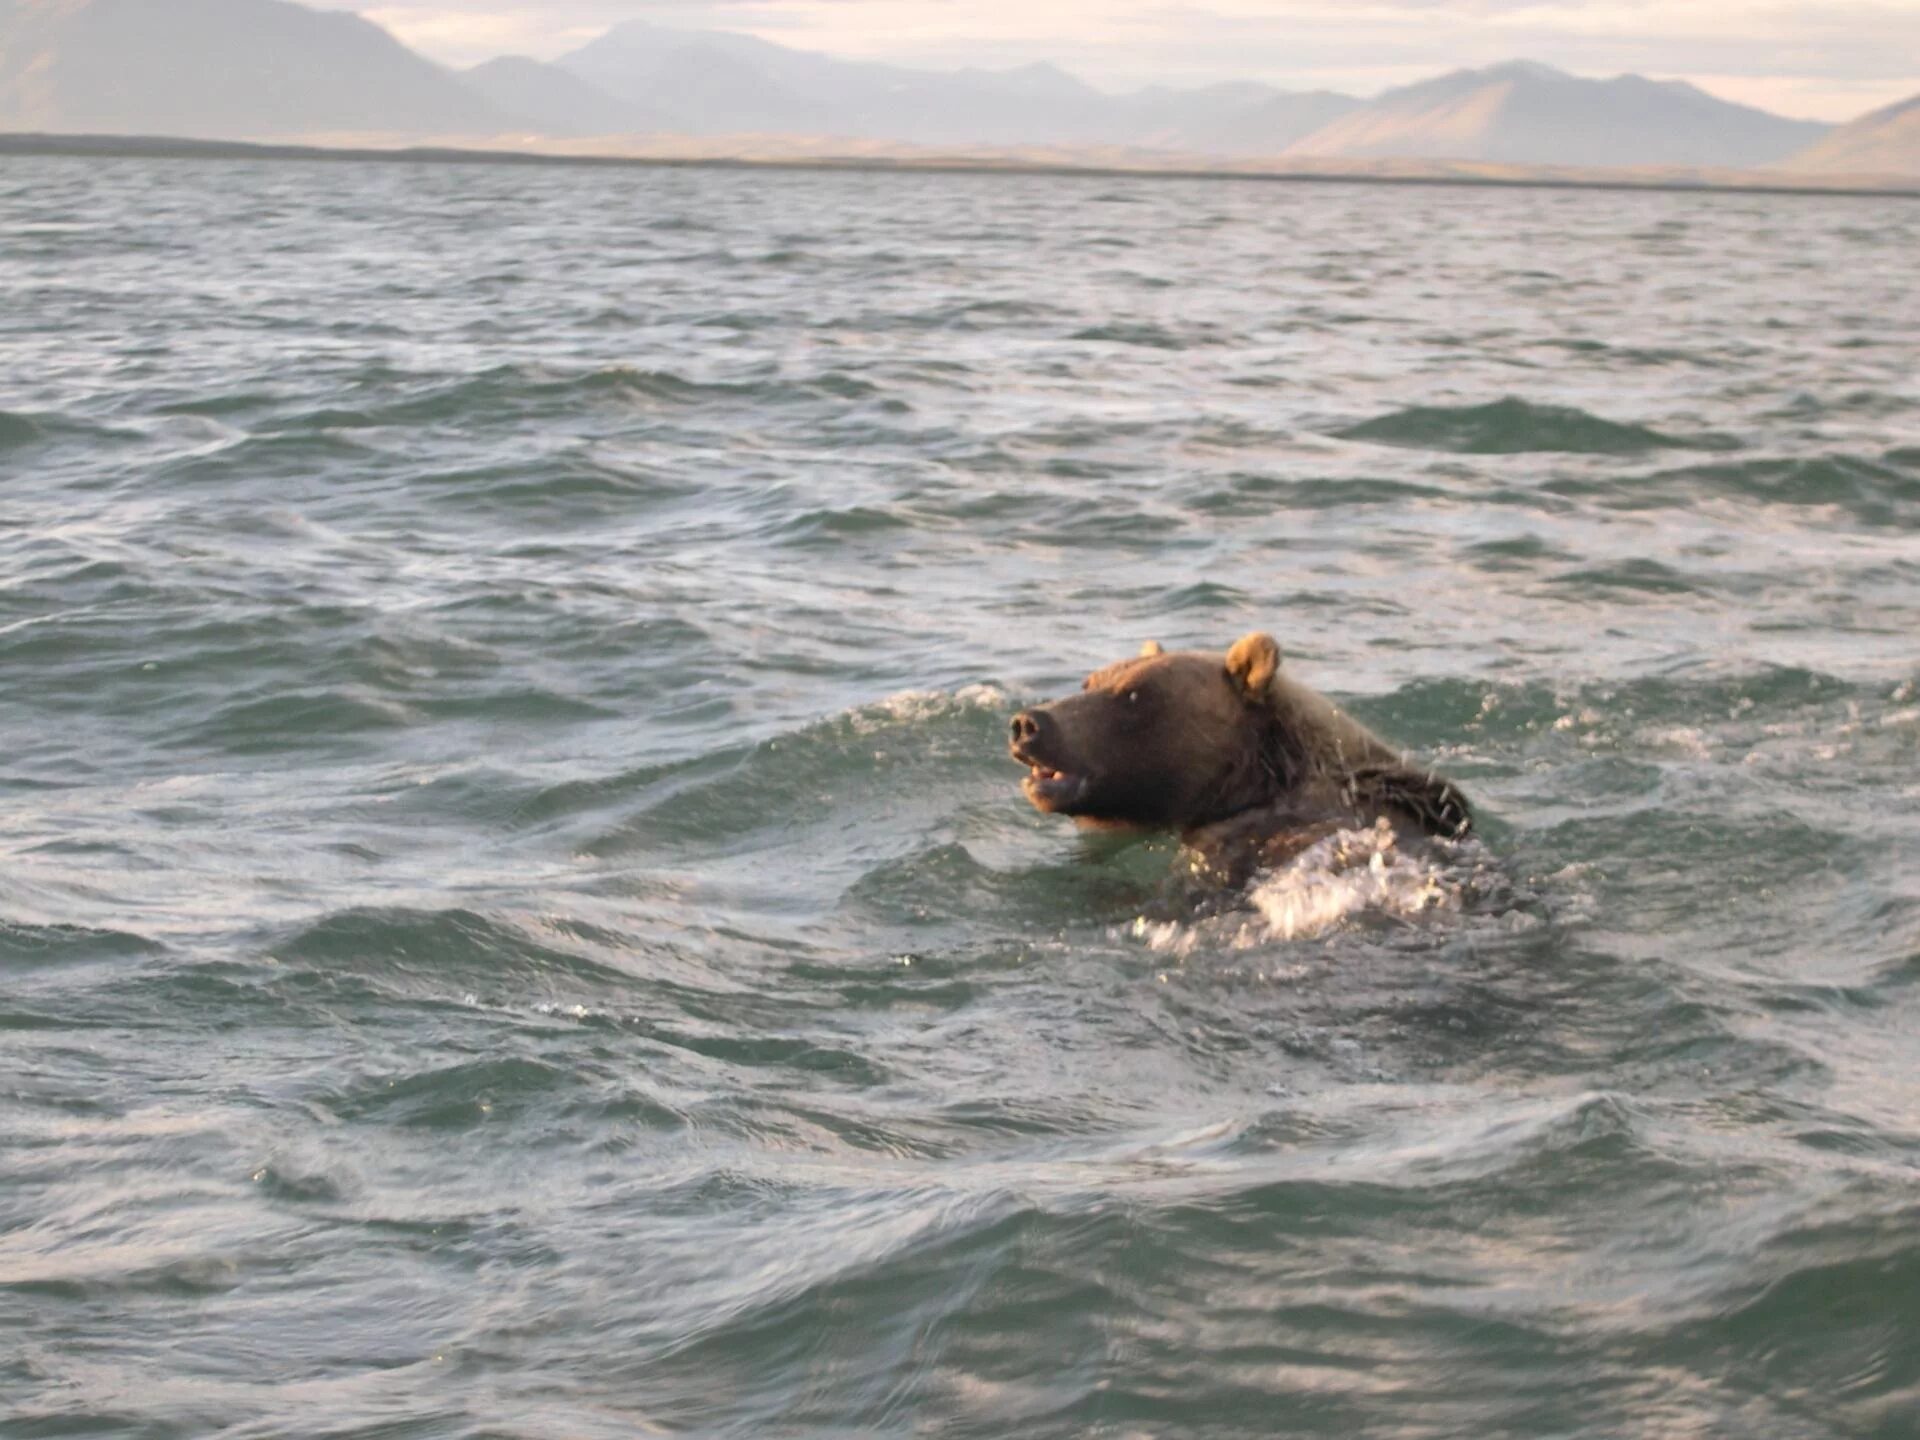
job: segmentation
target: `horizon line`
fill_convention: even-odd
[[[1707,169],[1665,175],[1655,167],[1500,166],[1511,174],[1474,174],[1446,170],[1447,165],[1479,162],[1391,161],[1402,170],[1316,169],[1297,164],[1285,169],[1170,164],[1133,166],[1026,159],[981,152],[869,155],[765,156],[608,154],[436,144],[338,146],[153,135],[0,130],[0,155],[69,158],[488,165],[550,167],[688,169],[1123,179],[1517,189],[1546,189],[1710,195],[1759,195],[1920,200],[1920,179],[1841,175],[1830,185],[1774,172]]]

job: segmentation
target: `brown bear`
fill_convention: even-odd
[[[1225,653],[1165,652],[1151,641],[1139,655],[1090,674],[1078,695],[1022,711],[1011,720],[1011,758],[1030,769],[1022,789],[1035,808],[1092,826],[1176,830],[1217,878],[1238,882],[1254,869],[1277,864],[1344,826],[1371,824],[1384,816],[1400,831],[1454,839],[1466,838],[1473,826],[1468,802],[1450,782],[1413,765],[1321,695],[1281,671],[1281,649],[1270,635],[1253,632]]]

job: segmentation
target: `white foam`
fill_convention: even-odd
[[[1135,920],[1131,933],[1156,952],[1185,957],[1201,944],[1239,949],[1318,936],[1361,914],[1375,914],[1407,919],[1437,911],[1460,909],[1464,898],[1460,884],[1449,879],[1437,861],[1402,850],[1390,824],[1383,819],[1371,828],[1339,831],[1314,844],[1287,865],[1257,877],[1246,894],[1255,916],[1238,915],[1190,923]]]
[[[1654,731],[1648,738],[1653,745],[1678,752],[1689,758],[1703,761],[1712,759],[1712,752],[1708,744],[1705,732],[1696,727],[1676,726]]]
[[[544,1017],[556,1017],[583,1020],[594,1018],[612,1018],[609,1012],[578,1004],[563,1004],[556,1002],[541,1002],[532,1006],[533,1012]]]
[[[912,690],[900,692],[850,713],[848,719],[855,733],[865,735],[900,725],[921,722],[959,711],[980,709],[998,711],[1010,709],[1011,699],[1006,691],[991,683],[975,683],[951,691]]]

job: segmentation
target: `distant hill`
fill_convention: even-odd
[[[1188,91],[1160,88],[1119,96],[1100,92],[1050,63],[1003,71],[974,69],[946,72],[840,59],[727,32],[677,30],[631,21],[556,63],[611,95],[671,112],[685,134],[782,133],[945,145],[1065,144],[1134,146],[1214,154],[1272,154],[1361,102],[1323,92],[1304,96],[1249,82]]]
[[[502,113],[536,134],[564,138],[678,129],[678,119],[646,105],[618,100],[587,80],[567,70],[522,56],[499,57],[461,73],[459,78]]]
[[[1506,164],[1567,164],[1601,166],[1764,166],[1778,163],[1821,137],[1830,128],[1719,100],[1684,82],[1656,81],[1631,75],[1603,81],[1580,78],[1543,65],[1521,61],[1479,70],[1463,70],[1390,92],[1294,143],[1289,154],[1352,159],[1409,158],[1470,160]]]
[[[1230,156],[1271,156],[1356,109],[1364,103],[1352,97],[1326,91],[1289,92],[1254,83],[1238,82],[1187,91],[1155,87],[1118,98],[1118,126],[1128,144],[1167,151]]]
[[[829,124],[834,108],[811,97],[810,88],[832,89],[834,73],[843,68],[858,75],[862,67],[822,57],[807,56],[745,36],[718,33],[668,30],[634,22],[614,27],[598,39],[559,60],[556,65],[628,104],[642,104],[673,114],[675,131],[691,134],[746,132],[821,133]],[[777,63],[788,56],[814,63],[817,73],[797,88],[788,84],[783,73],[798,67]]]
[[[483,135],[501,131],[507,123],[495,108],[448,72],[412,52],[374,24],[345,12],[318,11],[280,0],[0,0],[0,128],[244,138],[350,131]]]
[[[1787,168],[1800,171],[1840,174],[1920,176],[1920,94],[1909,99],[1875,111],[1837,129],[1788,161]]]

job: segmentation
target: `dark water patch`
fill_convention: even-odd
[[[1075,341],[1107,343],[1171,351],[1185,350],[1195,343],[1160,326],[1141,323],[1113,322],[1076,331],[1069,337]]]
[[[843,400],[860,400],[873,398],[881,394],[880,386],[842,371],[827,371],[801,382],[805,388],[834,399]]]
[[[659,1043],[743,1070],[776,1070],[794,1078],[811,1077],[853,1089],[885,1084],[891,1078],[883,1067],[862,1051],[812,1037],[759,1033],[741,1033],[731,1026],[724,1030],[637,1020],[634,1027]],[[781,1117],[793,1114],[792,1105],[778,1105],[772,1112],[772,1128],[788,1129]],[[753,1127],[764,1136],[770,1126],[764,1122]],[[765,1005],[754,1008],[764,1013]]]
[[[1669,596],[1699,594],[1709,587],[1662,562],[1645,558],[1618,561],[1600,568],[1580,568],[1551,576],[1548,583],[1579,595],[1591,597],[1617,596],[1622,592],[1651,596]]]
[[[1556,546],[1539,534],[1528,534],[1476,542],[1462,548],[1462,556],[1477,569],[1492,573],[1536,573],[1545,566],[1573,564],[1578,558],[1573,552]]]
[[[1862,845],[1845,833],[1809,822],[1793,812],[1759,805],[1745,815],[1646,804],[1566,822],[1551,828],[1552,850],[1572,857],[1613,856],[1606,883],[1612,898],[1636,897],[1629,924],[1637,932],[1659,934],[1665,924],[1692,935],[1695,946],[1733,946],[1743,962],[1791,949],[1793,938],[1755,922],[1746,898],[1762,889],[1771,896],[1800,896],[1805,904],[1831,905],[1845,869]],[[1725,886],[1688,902],[1670,894],[1661,883],[1660,867],[1677,860],[1723,877]]]
[[[1412,407],[1329,432],[1341,438],[1415,449],[1490,455],[1547,452],[1605,455],[1632,455],[1663,449],[1730,449],[1736,443],[1721,436],[1672,436],[1646,426],[1613,422],[1574,407],[1538,404],[1515,396],[1487,404],[1463,407]]]
[[[815,983],[832,994],[835,1005],[856,1010],[886,1011],[899,1009],[921,1014],[939,1012],[957,1016],[988,996],[986,985],[969,976],[975,968],[987,968],[991,961],[976,966],[943,954],[935,956],[904,952],[876,964],[840,964],[829,966],[800,961],[788,971],[795,981]],[[1017,951],[1011,958],[999,958],[1002,965],[1019,963]]]
[[[790,543],[801,545],[836,545],[854,539],[910,529],[914,526],[913,518],[896,510],[857,506],[845,509],[821,509],[804,513],[782,523],[778,528],[779,534]]]
[[[469,719],[492,726],[565,726],[584,722],[619,720],[630,714],[626,707],[561,692],[544,686],[529,685],[507,688],[487,688],[455,696],[421,696],[410,702],[409,709],[428,721]]]
[[[937,491],[918,491],[910,497],[917,508],[929,516],[945,521],[963,521],[984,524],[997,524],[1029,519],[1048,513],[1057,502],[1054,497],[1019,488],[994,489],[977,486],[943,486]]]
[[[1834,508],[1855,522],[1878,527],[1909,528],[1920,522],[1920,476],[1901,464],[1896,451],[1883,462],[1846,455],[1783,459],[1759,459],[1689,467],[1606,483],[1569,479],[1550,481],[1547,488],[1561,494],[1589,496],[1608,508],[1624,510],[1658,509],[1682,505],[1705,496],[1739,502],[1807,509]]]
[[[0,966],[21,970],[147,957],[163,952],[164,946],[134,933],[64,924],[30,924],[0,918]]]
[[[288,397],[280,391],[247,388],[216,394],[187,394],[154,407],[154,413],[165,415],[179,415],[218,418],[270,411],[285,403]]]
[[[1864,415],[1878,418],[1905,414],[1916,407],[1911,398],[1876,390],[1857,390],[1842,394],[1799,393],[1770,414],[1769,418],[1819,423],[1842,415]]]
[[[1632,368],[1683,367],[1716,371],[1733,368],[1735,356],[1705,349],[1691,350],[1649,345],[1620,345],[1589,339],[1566,339],[1540,341],[1542,348],[1561,350],[1582,358],[1591,357],[1604,363]]]
[[[337,426],[310,430],[302,427],[245,436],[208,453],[196,453],[161,462],[151,474],[165,486],[255,484],[266,479],[310,484],[316,475],[337,475],[363,479],[392,463],[384,435],[347,433]]]
[[[0,451],[26,446],[42,440],[46,433],[41,424],[30,416],[6,411],[0,411]]]
[[[782,737],[655,776],[629,776],[622,788],[664,780],[663,793],[612,831],[584,844],[584,853],[607,858],[665,844],[710,845],[757,830],[770,806],[795,831],[833,816],[885,811],[902,788],[955,780],[974,773],[983,752],[997,756],[1010,707],[1003,693],[984,687],[951,695],[909,692]]]
[[[1141,862],[1093,867],[1081,863],[1059,864],[1002,872],[981,863],[964,845],[954,841],[871,866],[841,899],[841,913],[898,926],[950,928],[958,915],[993,914],[1007,927],[1105,923],[1148,907],[1168,885],[1166,852],[1144,880],[1139,871]]]
[[[1249,608],[1252,596],[1236,587],[1209,581],[1201,581],[1170,592],[1155,608],[1157,613],[1176,614],[1193,610],[1220,610],[1240,612]]]
[[[933,330],[994,331],[1006,326],[1028,322],[1035,324],[1058,318],[1063,312],[1057,306],[1028,299],[974,300],[944,305],[906,318],[904,323]]]
[[[832,374],[794,383],[775,381],[698,381],[674,371],[615,365],[573,373],[533,365],[501,365],[458,378],[371,377],[361,385],[363,398],[352,407],[331,407],[278,417],[260,427],[263,433],[296,433],[436,427],[464,423],[504,429],[526,420],[558,418],[585,411],[616,414],[631,410],[668,410],[714,402],[772,402],[796,398],[815,390],[844,397],[868,393],[861,382]],[[392,395],[397,387],[414,393]]]
[[[369,746],[379,733],[418,726],[423,714],[405,702],[370,693],[359,686],[321,689],[299,689],[269,697],[242,700],[220,707],[213,715],[176,733],[173,744],[209,748],[236,755],[265,755],[308,751],[319,745]]]
[[[1146,550],[1158,546],[1174,546],[1182,542],[1174,539],[1193,528],[1187,517],[1175,512],[1154,512],[1125,508],[1113,503],[1074,501],[1061,507],[1043,521],[1038,537],[1047,543],[1064,548],[1107,548],[1127,550]],[[1205,544],[1211,541],[1195,538],[1186,543]]]
[[[1358,717],[1388,733],[1433,736],[1460,733],[1496,714],[1501,725],[1524,725],[1551,719],[1559,712],[1552,691],[1542,686],[1506,687],[1456,679],[1414,681],[1385,696],[1351,697],[1342,703]]]
[[[1137,472],[1143,467],[1123,462],[1082,458],[1053,457],[1047,460],[1042,467],[1045,474],[1051,477],[1074,480],[1106,480]]]
[[[471,988],[490,993],[532,989],[559,978],[576,986],[603,987],[621,979],[625,946],[595,944],[592,953],[539,941],[522,926],[466,910],[364,909],[333,914],[306,925],[272,946],[272,955],[283,971],[300,971],[329,983],[348,977],[401,988],[405,993],[453,998]]]
[[[1356,477],[1339,479],[1307,477],[1284,477],[1249,474],[1233,476],[1227,486],[1197,496],[1190,504],[1200,513],[1228,517],[1252,517],[1277,511],[1333,509],[1348,506],[1380,506],[1446,498],[1446,491],[1407,482]]]
[[[463,502],[529,517],[547,513],[593,517],[631,513],[636,509],[681,500],[698,493],[695,487],[665,474],[588,455],[572,455],[519,463],[495,464],[478,469],[423,474],[413,484],[444,491]]]
[[[614,366],[573,374],[558,374],[533,367],[501,366],[435,389],[419,397],[381,406],[372,411],[368,423],[379,425],[428,425],[469,418],[483,421],[517,414],[548,415],[563,413],[577,402],[631,402],[683,405],[743,393],[754,388],[696,382],[671,371]]]
[[[1029,1265],[1048,1270],[1046,1236],[1060,1226],[1011,1199],[902,1195],[842,1208],[825,1192],[801,1213],[786,1255],[764,1257],[770,1283],[757,1294],[698,1318],[668,1345],[630,1349],[617,1370],[623,1384],[655,1397],[653,1422],[674,1429],[720,1428],[747,1433],[785,1426],[828,1431],[851,1421],[862,1431],[897,1427],[906,1398],[924,1383],[947,1384],[942,1376],[976,1374],[993,1387],[993,1399],[968,1401],[961,1410],[980,1408],[987,1431],[1021,1423],[1028,1386],[1004,1390],[964,1352],[995,1316],[1004,1334],[1025,1333],[1047,1314],[1063,1318],[1080,1307],[1031,1304],[1020,1278]],[[874,1317],[872,1335],[855,1336],[833,1320],[848,1313]],[[798,1371],[820,1377],[796,1400],[780,1377]],[[1083,1278],[1060,1281],[1059,1291],[1084,1298],[1104,1287]]]
[[[25,412],[0,409],[0,455],[38,450],[65,453],[84,448],[106,450],[139,444],[146,438],[139,429],[84,419],[71,413],[49,412]]]
[[[315,662],[317,656],[351,654],[365,615],[348,608],[325,605],[302,605],[242,615],[222,615],[211,606],[201,611],[211,617],[171,629],[166,646],[154,646],[150,637],[128,627],[113,608],[88,618],[89,624],[62,626],[43,639],[52,652],[88,656],[96,663],[114,659],[130,662],[118,679],[132,687],[169,689],[176,700],[198,689],[231,698],[235,681],[256,681],[263,672]],[[151,605],[156,597],[150,592],[126,598]],[[380,667],[369,653],[375,672]]]
[[[342,1123],[396,1126],[437,1131],[511,1122],[532,1108],[544,1107],[578,1081],[566,1069],[526,1057],[481,1060],[387,1077],[370,1077],[353,1087],[315,1101]]]
[[[1844,1433],[1893,1437],[1908,1427],[1920,1389],[1920,1354],[1906,1340],[1920,1324],[1920,1247],[1913,1242],[1914,1211],[1869,1192],[1859,1215],[1810,1215],[1768,1237],[1751,1256],[1756,1277],[1745,1281],[1708,1317],[1663,1336],[1661,1350],[1676,1351],[1704,1373],[1719,1373],[1758,1393],[1773,1395],[1807,1421],[1840,1420]]]
[[[1802,722],[1824,725],[1837,707],[1878,700],[1872,690],[1817,671],[1782,665],[1749,670],[1700,667],[1698,671],[1569,686],[1435,679],[1413,681],[1388,694],[1349,698],[1345,708],[1389,734],[1461,740],[1476,736],[1501,744],[1554,736],[1591,754],[1602,739],[1608,751],[1641,745],[1668,726],[1717,728],[1738,723],[1741,746],[1769,725]]]

